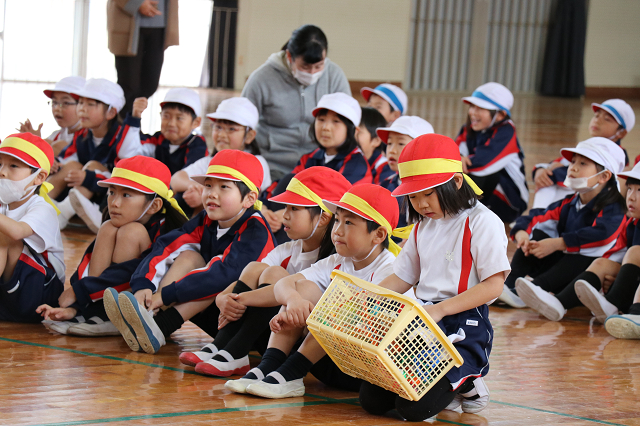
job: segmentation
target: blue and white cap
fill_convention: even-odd
[[[371,94],[375,94],[381,97],[391,105],[393,106],[394,110],[400,111],[401,115],[405,115],[407,108],[407,95],[400,87],[391,84],[386,83],[378,85],[375,89],[364,87],[361,90],[361,94],[368,103]]]
[[[620,126],[622,126],[627,132],[631,131],[635,123],[635,115],[630,105],[622,99],[610,99],[601,104],[593,103],[591,105],[594,112],[600,109],[604,110],[613,116]]]
[[[503,85],[495,82],[489,82],[480,86],[473,92],[471,96],[462,98],[462,101],[466,103],[475,105],[488,110],[500,110],[505,112],[510,118],[511,116],[510,110],[513,106],[514,100],[513,95],[510,90]]]

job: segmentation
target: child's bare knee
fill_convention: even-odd
[[[287,271],[282,267],[277,265],[275,266],[271,266],[264,270],[260,276],[259,283],[262,284],[266,283],[270,284],[274,284],[280,279],[289,275]]]
[[[130,222],[116,229],[116,240],[124,239],[128,241],[137,241],[140,237],[144,237],[148,238],[148,232],[144,225],[138,222]]]
[[[103,164],[97,161],[93,160],[92,160],[88,162],[81,168],[86,171],[93,171],[97,170],[106,171],[107,169]]]
[[[200,253],[196,251],[188,250],[179,254],[175,261],[183,265],[190,265],[191,269],[195,269],[206,266],[206,263]]]

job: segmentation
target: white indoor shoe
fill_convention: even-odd
[[[250,379],[245,377],[235,380],[230,380],[226,381],[224,386],[229,390],[236,393],[243,394],[247,394],[247,386],[260,382],[264,377],[264,373],[258,368],[256,367],[252,369],[246,374],[253,373],[256,377],[256,379]]]
[[[119,336],[120,333],[113,323],[109,321],[105,321],[95,315],[94,317],[88,319],[87,322],[75,324],[69,327],[66,334],[73,335],[90,337],[109,336]]]
[[[304,396],[305,390],[303,379],[297,379],[290,381],[286,381],[280,373],[276,372],[272,372],[266,377],[273,377],[279,382],[276,384],[268,383],[263,380],[256,383],[251,384],[246,387],[246,392],[253,395],[274,399]]]
[[[603,324],[608,316],[617,315],[619,311],[617,307],[611,303],[597,290],[585,280],[577,280],[574,285],[574,289],[581,302],[588,308],[589,308],[594,315],[597,321]]]
[[[98,204],[92,202],[88,199],[79,191],[75,188],[70,189],[68,197],[74,210],[78,215],[82,219],[92,232],[97,233],[102,223],[102,213]]]
[[[525,278],[517,278],[515,285],[518,294],[522,299],[526,305],[530,307],[548,319],[554,321],[560,321],[566,312],[566,310],[562,304],[557,298]]]
[[[208,361],[214,357],[218,352],[217,347],[212,343],[211,343],[204,346],[200,351],[190,352],[182,352],[179,357],[180,363],[190,366],[195,366],[200,363]]]
[[[498,300],[514,308],[523,308],[528,307],[519,296],[514,293],[505,283],[503,286],[503,290],[501,294],[498,298]]]

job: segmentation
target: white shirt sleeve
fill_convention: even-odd
[[[25,223],[30,226],[34,233],[30,236],[24,239],[24,242],[36,252],[41,253],[50,247],[54,247],[56,243],[56,230],[60,232],[51,224],[57,222],[57,216],[56,212],[52,206],[42,200],[42,202],[36,202],[31,204],[25,214],[20,218],[15,220]]]
[[[181,170],[186,172],[189,177],[197,175],[203,175],[207,173],[208,165],[211,160],[212,156],[207,156],[198,160],[186,167]]]
[[[331,273],[337,264],[336,256],[339,256],[335,254],[317,262],[306,269],[298,273],[302,274],[307,279],[316,283],[323,292],[327,289],[331,281]]]
[[[65,158],[60,158],[59,160],[60,164],[64,165],[72,161],[74,161],[79,162],[79,158],[77,153],[78,152],[74,153],[70,156]]]
[[[290,245],[291,241],[276,247],[263,258],[261,262],[266,264],[270,266],[280,266],[285,259],[290,255]]]
[[[478,214],[473,215],[469,223],[471,234],[470,250],[476,266],[477,275],[480,282],[498,273],[503,272],[505,280],[511,270],[509,261],[507,255],[507,249],[508,241],[504,229],[504,224],[493,212],[480,210]]]
[[[383,280],[389,276],[394,273],[394,263],[386,263],[378,268],[373,275],[372,284],[379,284]]]
[[[142,144],[140,136],[140,128],[132,126],[130,126],[122,142],[118,151],[118,157],[122,159],[128,158],[139,155],[154,157],[156,145],[150,143],[148,144]]]
[[[421,268],[420,263],[420,258],[417,249],[416,238],[415,234],[423,223],[417,223],[413,228],[405,244],[393,265],[393,273],[401,279],[412,286],[416,284],[420,279]]]

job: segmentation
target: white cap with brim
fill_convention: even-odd
[[[192,109],[198,118],[201,114],[201,103],[199,94],[195,91],[191,89],[187,88],[171,88],[167,93],[163,101],[159,104],[162,108],[166,103],[176,103],[184,105]]]
[[[341,92],[329,94],[323,95],[319,101],[315,109],[312,110],[312,113],[315,118],[320,110],[325,109],[330,110],[344,117],[352,122],[357,128],[360,124],[362,111],[358,102],[351,96]]]
[[[399,87],[391,84],[386,83],[378,85],[375,89],[364,87],[361,90],[361,94],[368,103],[371,94],[375,94],[379,96],[389,103],[394,109],[400,111],[401,115],[406,115],[407,105],[407,94]]]
[[[54,92],[62,92],[71,94],[77,91],[82,90],[86,82],[85,77],[73,76],[69,76],[71,77],[66,77],[57,82],[55,86],[51,89],[47,89],[42,92],[49,98],[52,98]]]
[[[632,170],[626,172],[622,172],[618,174],[619,177],[627,179],[628,178],[632,178],[640,181],[640,163],[637,163],[633,168]]]
[[[248,98],[242,97],[235,97],[226,99],[221,102],[214,113],[207,114],[207,117],[214,121],[219,119],[231,121],[240,125],[249,127],[254,130],[256,129],[259,121],[259,113],[256,107]]]
[[[560,150],[561,155],[565,158],[570,161],[574,154],[579,154],[589,159],[602,166],[614,174],[617,175],[623,171],[625,166],[625,154],[623,149],[615,143],[608,139],[603,137],[594,137],[578,143],[575,148],[564,148]]]
[[[389,132],[394,132],[409,136],[413,139],[424,134],[430,134],[435,132],[431,124],[422,118],[415,116],[402,116],[397,119],[388,127],[378,128],[376,132],[379,138],[385,143],[387,143]]]
[[[117,84],[105,79],[98,78],[96,79],[88,79],[82,89],[71,92],[71,93],[74,98],[83,97],[100,101],[115,109],[119,112],[124,106],[126,101],[123,89]]]
[[[595,113],[598,109],[602,109],[611,114],[619,125],[623,127],[627,132],[631,131],[635,123],[635,115],[630,105],[622,99],[610,99],[601,104],[595,103],[591,104],[593,110]]]
[[[463,97],[461,101],[489,110],[503,110],[510,118],[511,116],[510,110],[513,106],[514,100],[513,95],[510,90],[501,84],[493,82],[489,82],[480,86],[474,91],[470,97]]]

